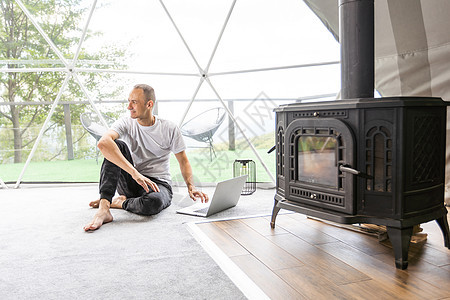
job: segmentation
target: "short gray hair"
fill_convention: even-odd
[[[146,101],[147,102],[150,100],[152,100],[154,104],[156,101],[156,99],[154,89],[150,86],[146,84],[136,84],[134,87],[134,89],[141,89],[143,90]]]

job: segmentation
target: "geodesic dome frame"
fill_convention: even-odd
[[[228,116],[234,123],[265,170],[269,175],[273,183],[275,180],[265,163],[256,150],[241,125],[227,106],[223,98],[209,78],[216,76],[281,70],[285,70],[317,66],[337,65],[339,62],[333,61],[318,63],[300,64],[275,67],[261,68],[219,72],[211,72],[210,68],[230,19],[237,1],[232,1],[212,51],[206,64],[202,65],[199,61],[183,35],[170,11],[162,0],[158,0],[162,8],[185,48],[197,68],[197,72],[193,73],[173,72],[153,72],[126,70],[88,69],[76,67],[81,49],[83,45],[92,17],[97,6],[97,0],[93,1],[86,20],[79,43],[71,60],[66,59],[58,48],[44,31],[21,0],[14,0],[17,4],[26,15],[64,65],[64,68],[29,68],[8,70],[3,68],[0,72],[65,72],[65,79],[61,86],[58,94],[53,101],[51,108],[29,155],[15,186],[19,187],[25,172],[33,156],[47,126],[64,91],[67,87],[69,80],[73,79],[78,85],[96,113],[104,124],[106,123],[88,90],[85,85],[80,79],[78,73],[83,72],[108,72],[136,74],[143,74],[163,76],[190,76],[198,78],[198,82],[194,92],[178,124],[182,124],[197,97],[199,90],[205,83],[208,86],[227,112]]]

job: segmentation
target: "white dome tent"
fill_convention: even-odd
[[[279,214],[276,228],[271,227],[270,213],[274,211],[276,152],[266,153],[275,143],[275,106],[303,101],[305,107],[320,106],[318,102],[339,100],[340,72],[337,16],[339,0],[126,0],[0,0],[0,17],[0,197],[2,201],[0,261],[2,273],[0,288],[3,298],[88,299],[100,297],[115,299],[254,299],[342,297],[371,297],[375,295],[444,298],[450,293],[448,282],[448,250],[442,244],[441,224],[422,224],[429,240],[423,244],[423,232],[418,234],[412,257],[414,268],[401,272],[392,264],[393,241],[380,243],[372,230],[369,235],[298,214]],[[214,155],[201,143],[186,137],[187,153],[194,172],[195,185],[212,198],[215,190],[214,183],[233,176],[233,161],[250,159],[256,162],[258,190],[252,195],[242,197],[238,205],[206,219],[176,213],[192,203],[186,193],[176,159],[170,160],[174,195],[171,205],[158,215],[142,216],[120,209],[111,212],[114,220],[92,234],[82,229],[97,211],[87,203],[97,198],[100,163],[96,161],[96,141],[81,124],[81,115],[88,114],[107,123],[129,113],[126,108],[129,90],[138,83],[150,84],[156,91],[156,115],[181,125],[212,108],[227,112],[214,135]],[[450,42],[446,12],[450,9],[449,0],[346,0],[376,2],[376,22],[388,31],[376,35],[377,55],[383,44],[396,51],[376,57],[376,88],[382,96],[398,96],[428,93],[448,100],[448,49]],[[403,18],[411,21],[419,34],[403,29]],[[20,17],[20,23],[8,28],[8,14]],[[7,49],[19,49],[23,54],[8,56]],[[355,155],[375,155],[378,146],[370,153],[356,150]],[[393,21],[389,18],[397,13],[403,17]],[[22,137],[23,143],[16,143],[16,136]],[[339,106],[336,101],[325,105]],[[31,35],[21,31],[24,27]]]
[[[130,84],[145,82],[154,86],[157,94],[159,113],[181,125],[184,120],[211,106],[220,106],[225,108],[231,121],[235,124],[240,136],[252,151],[255,159],[269,176],[269,181],[275,181],[269,167],[253,145],[252,137],[275,127],[271,112],[276,105],[311,98],[333,98],[338,89],[338,44],[301,1],[287,1],[275,4],[270,1],[221,1],[215,4],[204,1],[153,1],[149,3],[133,2],[109,4],[100,0],[91,2],[86,10],[84,26],[78,29],[80,33],[79,42],[70,60],[62,53],[30,9],[20,0],[14,0],[45,40],[64,67],[12,68],[0,68],[1,73],[32,72],[65,72],[65,78],[46,118],[16,183],[19,187],[47,126],[68,85],[75,83],[98,116],[103,119],[96,98],[96,91],[90,91],[80,74],[99,73],[113,73],[127,79],[122,81],[124,93],[120,96],[126,99]],[[126,69],[90,67],[79,57],[83,47],[96,48],[108,42],[120,45],[128,43],[135,56],[125,58]],[[262,100],[266,102],[261,108],[256,105],[256,114],[238,115],[243,110],[249,107],[248,102],[255,103]],[[230,111],[229,99],[247,99],[245,103]],[[105,32],[102,37],[86,40],[90,29]],[[310,29],[309,35],[303,36],[299,33],[307,24]],[[182,106],[170,99],[187,99]],[[173,105],[165,110],[166,102]],[[309,71],[307,75],[302,73],[305,69]],[[301,81],[309,78],[307,83]]]

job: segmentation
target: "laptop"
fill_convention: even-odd
[[[236,206],[240,197],[242,191],[247,178],[247,174],[242,176],[236,177],[231,179],[219,182],[216,187],[213,197],[209,201],[209,205],[205,206],[205,204],[200,202],[176,211],[177,213],[191,215],[196,216],[207,217],[232,207]]]

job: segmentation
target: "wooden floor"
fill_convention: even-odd
[[[409,254],[409,266],[407,270],[399,270],[395,268],[393,251],[389,241],[379,242],[378,237],[331,225],[296,213],[278,214],[275,229],[271,229],[269,223],[270,217],[260,217],[196,224],[201,232],[206,236],[271,299],[446,299],[450,299],[450,250],[444,247],[442,234],[436,222],[429,222],[421,226],[428,235],[426,242],[411,244]]]

